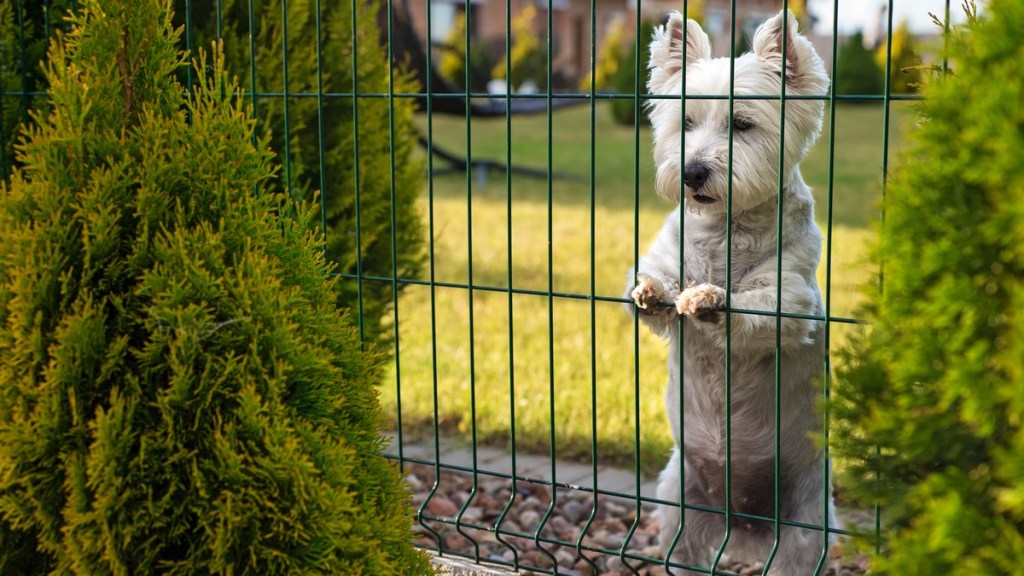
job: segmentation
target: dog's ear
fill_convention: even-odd
[[[778,73],[782,75],[783,63],[783,50],[785,50],[785,77],[787,86],[802,90],[808,93],[824,93],[828,86],[828,80],[824,65],[807,38],[797,32],[799,23],[791,11],[780,11],[780,13],[759,26],[754,35],[752,43],[754,52],[760,59],[775,67]]]
[[[697,22],[690,20],[685,20],[679,12],[673,12],[666,23],[655,31],[650,48],[650,61],[651,77],[648,85],[652,93],[665,93],[665,83],[676,73],[683,67],[684,46],[685,41],[685,61],[687,66],[697,61],[711,59],[711,47],[708,37]]]

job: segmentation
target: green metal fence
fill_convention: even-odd
[[[606,314],[622,314],[621,304],[630,304],[626,299],[598,288],[598,256],[595,237],[603,233],[598,226],[600,174],[595,160],[597,144],[604,137],[598,130],[599,116],[608,102],[615,99],[629,99],[638,118],[643,115],[645,96],[646,67],[638,55],[633,62],[625,63],[636,68],[634,92],[627,94],[599,92],[592,73],[588,89],[554,90],[554,60],[557,39],[550,32],[543,35],[547,89],[538,94],[519,94],[512,91],[510,78],[506,77],[506,91],[492,94],[471,90],[469,56],[473,49],[474,12],[468,0],[455,2],[468,15],[464,48],[467,61],[464,90],[460,93],[443,90],[434,85],[435,55],[428,45],[424,51],[425,81],[418,92],[366,91],[360,86],[359,61],[354,55],[351,62],[352,84],[343,91],[325,91],[323,60],[332,57],[317,48],[313,91],[290,91],[288,33],[289,1],[280,0],[277,13],[283,30],[281,51],[283,66],[280,85],[261,85],[256,76],[261,64],[255,56],[259,51],[256,34],[249,34],[248,94],[258,117],[270,102],[281,106],[285,135],[293,131],[290,106],[312,98],[316,103],[316,130],[320,142],[325,142],[325,130],[333,120],[325,111],[328,101],[350,102],[354,121],[352,165],[359,166],[366,159],[361,156],[360,110],[363,102],[385,100],[388,104],[388,130],[390,145],[391,183],[396,180],[395,143],[397,130],[402,129],[395,112],[396,102],[413,99],[423,102],[422,121],[426,169],[421,183],[429,258],[424,273],[415,277],[401,276],[394,265],[391,276],[364,273],[364,258],[356,257],[354,272],[342,274],[342,282],[355,285],[357,298],[353,313],[362,328],[374,319],[365,317],[363,301],[368,292],[389,287],[391,309],[389,327],[393,367],[385,384],[394,398],[392,435],[394,440],[386,452],[410,475],[417,475],[423,483],[416,496],[416,521],[422,545],[444,556],[465,557],[477,562],[499,564],[514,569],[556,574],[617,570],[633,574],[648,573],[654,565],[679,574],[681,566],[652,551],[650,538],[638,546],[635,541],[649,524],[652,505],[677,505],[644,493],[645,476],[641,459],[641,403],[647,400],[642,386],[641,357],[641,327],[634,320],[631,333],[620,334],[618,344],[622,354],[632,356],[633,376],[617,385],[632,389],[633,404],[622,409],[631,412],[635,428],[631,449],[633,460],[626,470],[632,481],[632,490],[610,489],[599,443],[602,427],[597,364],[600,318]],[[511,168],[519,162],[513,155],[514,141],[518,136],[515,127],[518,103],[529,102],[546,120],[544,161],[546,252],[546,287],[524,286],[519,282],[513,248],[516,244],[512,215],[518,201],[515,193],[519,177],[513,169],[504,171],[504,205],[508,215],[504,230],[486,230],[482,233],[502,233],[507,250],[500,259],[504,261],[504,277],[495,283],[493,273],[481,282],[473,266],[480,256],[474,253],[474,240],[482,231],[474,229],[474,199],[480,187],[479,174],[474,166],[474,122],[479,122],[474,102],[498,103],[504,110],[504,164]],[[559,180],[555,157],[558,152],[554,127],[561,102],[584,101],[590,126],[577,127],[585,136],[591,160],[583,175],[589,187],[587,227],[574,232],[588,238],[589,252],[576,257],[587,260],[590,273],[585,291],[556,290],[555,257],[557,220],[555,202]],[[435,131],[435,109],[440,104],[449,109],[453,100],[464,106],[465,132],[463,146],[465,151],[464,190],[466,237],[464,243],[466,268],[464,282],[440,278],[436,269],[440,255],[435,241],[443,232],[438,222],[435,184],[440,168],[435,161],[435,149],[450,146],[450,142],[438,143]],[[556,341],[557,307],[562,301],[586,304],[589,325],[571,326],[586,344],[569,346],[574,359],[584,358],[582,372],[589,372],[589,389],[582,397],[587,400],[578,411],[590,422],[590,455],[583,464],[590,472],[584,480],[565,481],[565,468],[573,464],[560,452],[558,430],[561,421],[556,408],[557,389],[567,384],[556,374],[557,352],[565,345]],[[882,108],[879,179],[883,193],[890,155],[890,112],[894,103],[913,98],[894,94],[890,85],[892,59],[891,46],[888,42],[884,91],[880,94],[839,95],[834,89],[826,96],[828,139],[816,145],[827,150],[827,180],[810,184],[827,189],[825,211],[826,236],[823,291],[825,315],[811,318],[825,323],[826,347],[830,348],[834,326],[857,323],[857,319],[848,315],[834,315],[831,278],[837,271],[832,258],[835,238],[833,234],[833,207],[836,167],[837,104],[843,101],[877,101]],[[546,309],[547,399],[523,398],[517,395],[516,366],[517,338],[523,337],[516,329],[518,318],[516,304],[522,299],[542,300]],[[430,413],[431,424],[425,429],[419,424],[411,427],[406,422],[410,406],[402,401],[409,368],[402,335],[408,307],[429,307],[430,352],[429,383],[432,405],[415,407]],[[466,317],[468,354],[468,380],[460,390],[447,389],[439,370],[445,353],[437,348],[438,332],[448,329],[439,322],[438,295],[440,290],[463,292]],[[501,382],[477,382],[477,320],[480,313],[478,299],[482,295],[504,296],[503,313],[507,315],[507,379]],[[205,2],[182,0],[176,4],[184,29],[183,40],[190,49],[197,43],[193,31],[199,21],[206,25],[213,18],[217,38],[227,25],[255,30],[258,18],[271,18],[270,12],[259,12],[266,2],[217,0]],[[638,123],[633,129],[631,149],[622,151],[633,158],[632,190],[625,192],[631,196],[632,237],[622,239],[632,245],[632,258],[621,262],[614,274],[621,275],[638,261],[644,242],[641,236],[642,182],[641,173],[650,153],[641,143],[645,127]],[[481,386],[500,386],[507,391],[510,426],[504,439],[485,443],[478,437],[477,395]],[[399,44],[397,36],[408,33],[408,28],[397,29],[394,24],[414,10],[423,15],[427,39],[417,39],[428,43],[435,24],[432,20],[431,0],[392,0],[381,3],[382,38],[388,44],[387,59],[402,62],[401,55],[393,53],[393,47]],[[64,8],[74,8],[73,3],[42,1],[43,10],[26,0],[13,2],[17,19],[18,41],[24,49],[34,34],[48,36],[58,24],[54,15]],[[517,411],[546,411],[550,427],[546,432],[548,448],[546,452],[530,457],[527,464],[520,443],[522,430],[517,430]],[[40,88],[31,82],[32,69],[28,62],[22,61],[17,75],[21,81],[18,87],[0,85],[3,106],[0,113],[10,115],[18,104],[18,114],[26,114],[32,99],[42,95]],[[353,170],[353,182],[343,187],[350,188],[355,212],[354,229],[342,230],[329,227],[327,209],[322,217],[326,235],[351,234],[355,238],[355,254],[362,254],[364,200],[359,192],[363,187],[360,170]],[[446,425],[440,408],[446,395],[469,393],[470,415],[454,432]],[[817,526],[823,547],[827,547],[830,534],[845,536],[865,535],[874,538],[876,548],[880,546],[881,511],[875,509],[868,530]],[[513,19],[525,3],[503,2],[505,31],[504,48],[506,70],[512,70]],[[591,39],[588,58],[592,65],[597,61],[598,1],[590,0],[587,28]],[[292,157],[291,138],[285,137],[280,151],[285,185],[291,189],[291,170],[296,161]],[[332,189],[332,175],[325,166],[325,151],[321,145],[315,161],[320,190]],[[525,502],[532,499],[542,502],[536,522],[528,526],[521,520]],[[745,3],[741,0],[728,2],[731,27],[729,38],[723,40],[735,45],[737,8]],[[400,297],[402,287],[419,287],[428,296],[429,304]],[[835,71],[838,52],[839,21],[833,18],[830,70]],[[357,18],[352,17],[350,32],[354,43],[377,41],[361,32]],[[399,229],[395,210],[398,192],[392,184],[389,198],[391,231]],[[726,539],[719,551],[715,567],[691,567],[694,572],[726,574],[718,565],[729,537],[727,528]],[[319,16],[328,3],[315,0],[315,35],[320,39],[324,25]],[[396,232],[389,237],[391,262],[397,262],[401,249]],[[798,525],[776,515],[770,518],[757,518],[771,523],[777,536],[783,525]],[[609,527],[620,530],[619,537],[596,542],[594,534]],[[33,29],[24,17],[32,9],[44,15],[44,22]],[[568,501],[574,503],[573,519],[568,529],[559,518],[565,514]],[[893,0],[889,0],[886,38],[893,37]],[[779,98],[782,117],[786,115],[786,102],[795,97],[786,95],[783,87],[783,94],[763,97]],[[544,31],[554,30],[554,10],[545,10]],[[827,508],[829,479],[827,471],[822,480],[822,506]],[[832,393],[827,360],[822,394],[825,399]],[[349,0],[352,14],[360,14],[366,0]],[[498,513],[483,518],[478,510],[484,501]],[[830,426],[826,412],[821,432],[827,446]],[[0,149],[6,150],[11,134],[0,130]],[[731,82],[729,94],[720,95],[729,101],[730,111],[736,99]],[[727,433],[726,450],[726,478],[729,478],[730,446]],[[6,173],[10,159],[1,153],[0,173]],[[776,326],[780,326],[783,318],[794,316],[775,310]],[[246,14],[246,21],[224,21],[232,15]],[[736,513],[727,505],[720,513],[728,519]],[[456,505],[455,509],[444,509],[436,504],[442,500]],[[389,68],[388,86],[395,85],[395,69]],[[675,9],[685,12],[690,2],[677,2]],[[459,458],[445,456],[460,451],[451,447],[453,440],[461,451]],[[641,20],[637,18],[633,35],[639,35]],[[774,549],[764,568],[766,573],[775,553]],[[9,49],[11,38],[2,38],[5,49]],[[643,1],[636,0],[635,10],[642,11]],[[495,449],[508,458],[494,459]],[[658,209],[668,213],[671,207],[662,204]],[[839,0],[832,3],[834,13],[838,12]],[[945,11],[948,21],[949,1],[945,0]],[[781,244],[778,269],[781,281]],[[826,569],[823,556],[818,570]],[[13,76],[7,74],[0,77],[0,82]],[[782,1],[779,7],[788,7],[789,1]],[[727,407],[730,387],[727,376]],[[780,225],[782,197],[779,193]],[[701,509],[683,503],[683,508]],[[776,387],[780,371],[776,365]],[[726,338],[726,359],[730,355]],[[780,451],[776,434],[776,455]],[[0,116],[0,126],[8,126]],[[776,423],[780,419],[776,403]],[[730,156],[733,138],[730,131]],[[776,457],[776,481],[779,473]],[[776,492],[775,509],[779,506]],[[355,45],[352,54],[359,54]],[[540,474],[536,465],[542,463]],[[786,137],[779,134],[780,142]]]

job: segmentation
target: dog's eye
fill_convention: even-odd
[[[748,119],[741,116],[736,116],[733,120],[733,127],[735,131],[746,131],[751,129],[755,126],[753,122]]]
[[[684,120],[684,127],[685,131],[690,131],[695,128],[695,123],[690,116],[686,116]]]

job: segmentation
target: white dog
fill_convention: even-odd
[[[775,489],[780,520],[819,527],[815,529],[781,524],[770,575],[809,576],[826,552],[821,525],[834,525],[830,488],[824,485],[826,461],[809,435],[820,429],[815,413],[816,381],[822,378],[825,354],[823,308],[815,277],[823,238],[813,219],[813,198],[797,167],[822,128],[823,104],[819,99],[786,99],[782,175],[780,171],[781,92],[784,81],[786,95],[824,96],[830,84],[822,62],[790,13],[783,44],[783,13],[763,24],[753,37],[753,52],[734,59],[712,59],[709,39],[697,23],[675,13],[655,34],[651,47],[650,93],[680,96],[685,65],[686,92],[685,113],[681,98],[653,99],[649,111],[653,130],[658,194],[681,204],[666,221],[648,253],[641,258],[626,292],[650,330],[670,340],[669,381],[665,402],[676,445],[657,487],[659,499],[686,503],[681,532],[679,506],[661,506],[660,547],[676,561],[709,569],[726,537],[725,515],[726,501],[726,449],[730,445],[728,492],[731,523],[725,553],[735,559],[766,563],[777,540],[772,520],[776,516]],[[780,181],[782,185],[781,259],[777,252]],[[734,111],[729,116],[730,67],[734,63]],[[732,177],[730,218],[728,178],[730,163]],[[727,249],[727,227],[731,221],[731,250]],[[731,399],[728,420],[725,407],[727,388]],[[745,94],[774,97],[744,100]],[[734,142],[729,159],[730,123]],[[776,424],[776,401],[782,418]],[[780,372],[776,397],[776,366]]]

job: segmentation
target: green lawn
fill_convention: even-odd
[[[447,433],[508,446],[513,410],[517,446],[523,451],[550,451],[552,428],[558,456],[589,462],[595,436],[600,463],[632,463],[639,438],[641,467],[649,473],[660,468],[671,445],[662,406],[667,346],[629,319],[620,303],[554,296],[547,293],[620,297],[636,254],[644,251],[673,207],[653,193],[649,129],[615,126],[603,104],[595,113],[593,159],[591,163],[591,111],[588,105],[556,112],[552,120],[550,159],[546,115],[513,119],[511,160],[514,165],[545,169],[550,165],[560,177],[551,181],[492,171],[483,183],[462,173],[440,173],[444,163],[435,159],[433,185],[423,193],[423,212],[433,223],[433,261],[435,282],[465,284],[471,273],[474,286],[541,292],[512,295],[496,290],[435,287],[419,286],[408,286],[399,302],[400,353],[381,392],[385,411],[394,427],[399,389],[404,432],[430,434],[436,405],[439,423]],[[878,207],[882,158],[882,116],[880,107],[849,106],[837,109],[833,201],[832,278],[826,283],[824,263],[818,275],[835,317],[855,315],[858,287],[871,276],[862,259]],[[506,120],[472,120],[472,157],[506,162]],[[817,192],[819,221],[826,224],[829,137],[826,132],[802,167],[805,179]],[[435,117],[432,124],[433,142],[461,155],[468,149],[465,118]],[[898,129],[907,111],[893,108],[891,150],[898,146]],[[833,350],[850,327],[833,323]],[[513,236],[509,271],[509,225]],[[426,132],[426,117],[419,117],[420,127]]]

